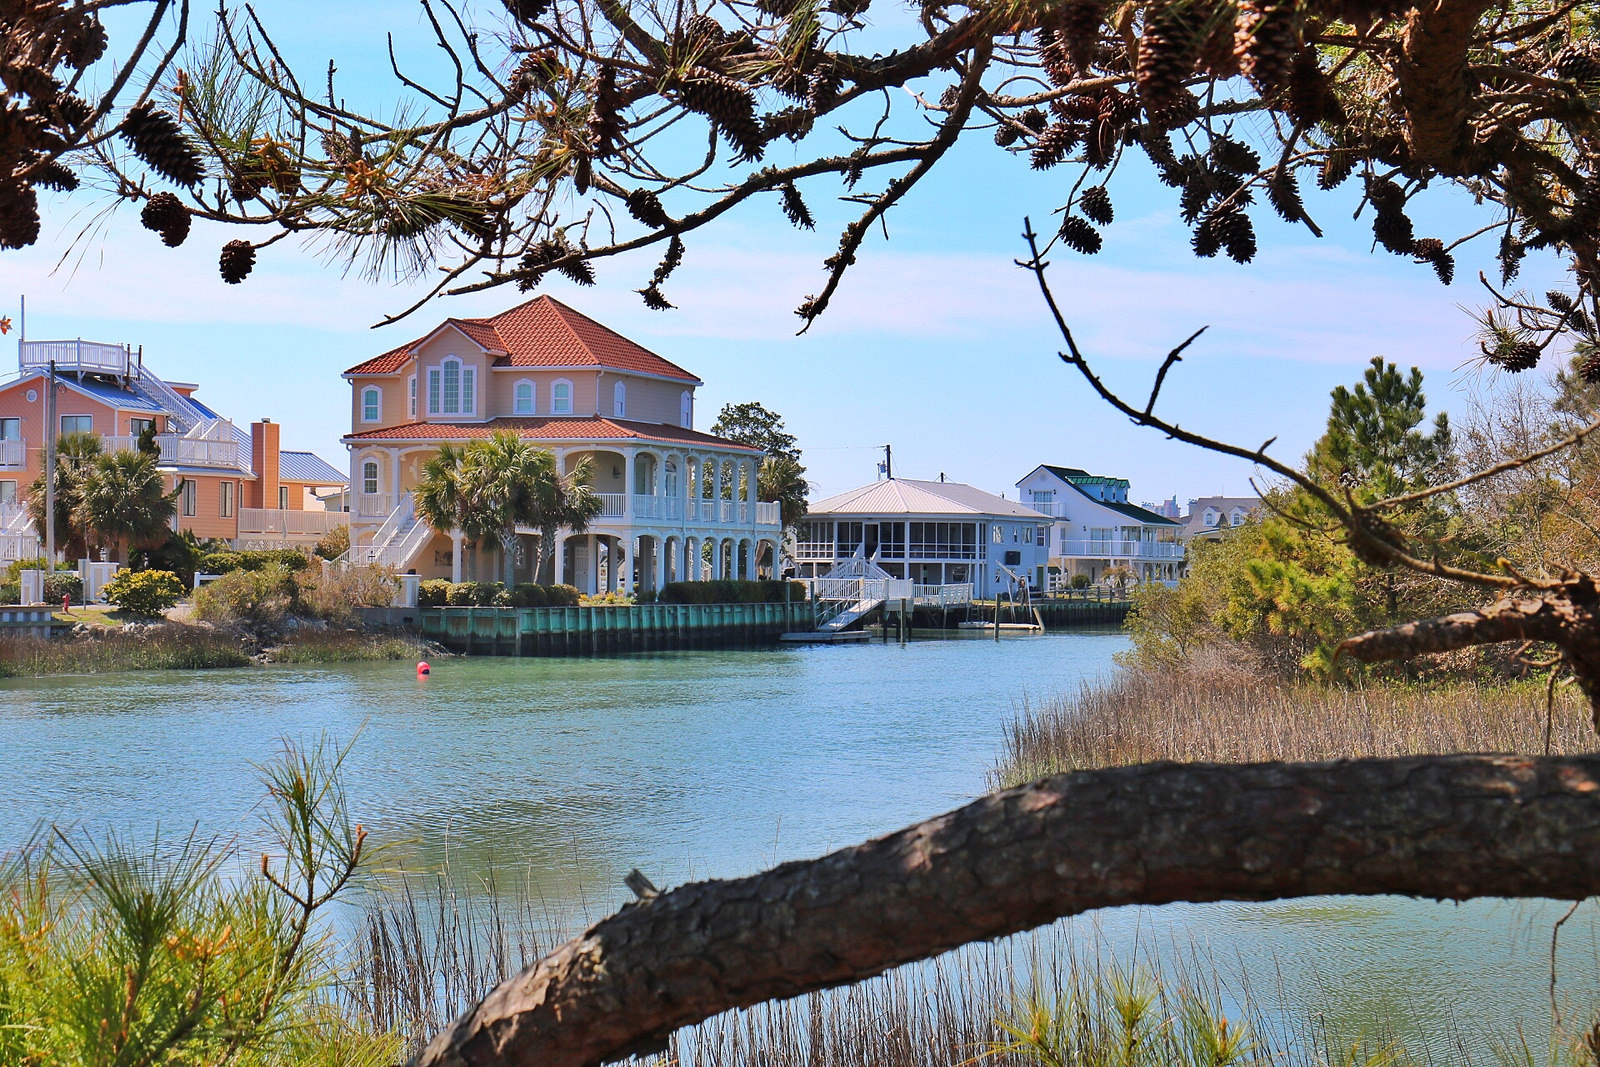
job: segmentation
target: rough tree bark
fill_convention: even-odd
[[[1468,72],[1468,51],[1472,44],[1477,21],[1495,5],[1488,0],[1434,0],[1417,5],[1409,14],[1396,76],[1409,123],[1405,132],[1414,155],[1448,176],[1475,172],[1470,122],[1476,86]]]
[[[1580,899],[1600,892],[1600,757],[1541,758],[1468,756],[1235,766],[1162,764],[1061,775],[989,796],[950,813],[814,861],[794,862],[746,879],[692,884],[624,908],[502,985],[429,1045],[415,1062],[420,1067],[484,1067],[489,1064],[585,1067],[657,1044],[674,1030],[722,1011],[863,979],[975,940],[999,937],[1098,907],[1180,901],[1257,900],[1330,893],[1397,893],[1439,898],[1493,896]]]

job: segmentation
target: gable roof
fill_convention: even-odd
[[[321,486],[345,486],[348,476],[312,452],[279,450],[279,480],[309,483]]]
[[[1116,477],[1092,475],[1082,469],[1045,464],[1041,464],[1038,468],[1047,471],[1091,502],[1144,524],[1158,525],[1181,526],[1181,522],[1129,503],[1102,499],[1094,496],[1085,490],[1079,482],[1114,482],[1126,486],[1128,480]]]
[[[479,319],[450,318],[428,334],[350,368],[346,376],[391,374],[404,365],[428,339],[447,327],[454,327],[494,357],[494,367],[588,368],[607,369],[655,376],[697,385],[702,383],[695,375],[547,295],[540,296],[491,317]]]
[[[1037,511],[962,483],[893,478],[872,483],[823,500],[808,507],[808,514],[814,516],[827,513],[873,515],[939,515],[1002,516],[1043,520],[1043,516]]]

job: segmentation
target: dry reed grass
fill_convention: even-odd
[[[0,637],[0,677],[27,677],[56,674],[109,672],[142,669],[200,669],[247,666],[252,660],[237,637],[202,627],[167,624],[125,629],[98,629],[83,637],[52,639],[32,637]]]
[[[1158,671],[1124,668],[1107,681],[1085,682],[1076,694],[1025,707],[1007,730],[1003,760],[991,775],[995,785],[1009,786],[1061,771],[1165,761],[1202,762],[1309,761],[1342,758],[1473,752],[1541,753],[1545,749],[1546,691],[1543,684],[1422,686],[1396,683],[1343,688],[1285,681],[1222,666],[1203,669]],[[1594,751],[1598,740],[1581,699],[1569,688],[1557,687],[1549,748],[1554,754]]]

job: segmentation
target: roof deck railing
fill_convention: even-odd
[[[127,376],[131,373],[133,356],[126,346],[73,339],[69,340],[19,341],[19,368],[24,371],[46,368],[53,360],[59,373],[88,373]]]

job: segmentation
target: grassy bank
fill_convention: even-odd
[[[284,664],[311,664],[408,660],[420,655],[435,657],[450,653],[416,637],[355,631],[301,628],[278,640],[263,641],[259,636],[222,629],[168,622],[162,624],[125,629],[99,625],[74,636],[51,639],[32,637],[0,637],[0,677],[19,678],[66,674],[103,673],[144,670],[187,670],[248,667],[259,663]]]
[[[1060,771],[1135,764],[1165,760],[1188,762],[1308,761],[1343,758],[1474,752],[1541,753],[1545,748],[1546,690],[1540,682],[1498,686],[1393,684],[1348,688],[1269,680],[1234,668],[1163,670],[1124,669],[1105,682],[1085,683],[1078,692],[1026,707],[1007,730],[1003,758],[991,777],[996,785],[1013,785]],[[1559,688],[1551,720],[1550,750],[1555,753],[1594,751],[1598,740],[1587,711],[1571,688]]]

